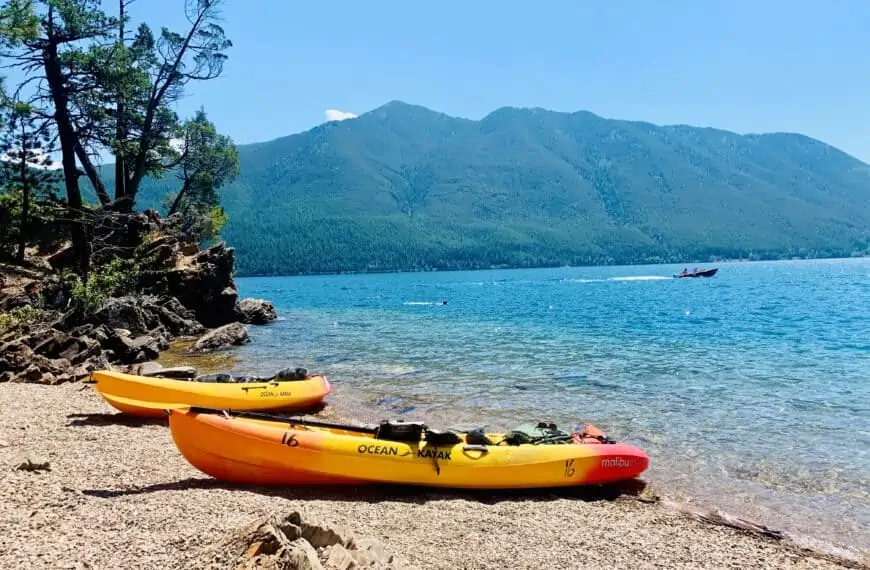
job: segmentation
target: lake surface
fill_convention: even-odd
[[[267,327],[251,327],[252,344],[240,349],[237,370],[270,374],[285,366],[303,366],[311,372],[326,373],[336,390],[329,400],[369,421],[387,417],[425,419],[430,426],[507,428],[530,420],[551,420],[566,428],[591,422],[613,436],[638,445],[650,454],[652,464],[645,478],[677,498],[714,505],[794,534],[806,545],[854,548],[870,541],[870,259],[719,264],[719,274],[709,279],[673,279],[678,266],[646,266],[259,278],[237,279],[241,295],[273,300],[281,320]]]

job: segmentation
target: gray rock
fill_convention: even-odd
[[[100,353],[101,349],[100,343],[95,340],[85,336],[79,338],[55,329],[49,329],[39,334],[41,339],[33,348],[34,352],[50,358],[65,358],[74,364],[78,364]]]
[[[393,556],[386,552],[384,544],[376,540],[368,538],[362,538],[357,541],[356,546],[355,557],[358,563],[362,566],[373,566],[382,567],[390,564],[393,560]]]
[[[196,341],[188,351],[194,353],[201,353],[210,352],[234,346],[239,346],[249,342],[247,327],[240,323],[230,323],[209,332]]]
[[[28,454],[16,460],[14,469],[19,470],[32,472],[39,471],[51,471],[50,463],[46,458],[30,455]]]
[[[22,287],[11,287],[0,292],[0,311],[5,312],[13,309],[31,305],[33,300]]]
[[[133,297],[107,299],[99,310],[95,312],[91,319],[92,323],[106,325],[111,328],[129,330],[132,335],[139,335],[144,334],[150,330],[149,324],[149,319],[142,307],[140,301]]]
[[[188,380],[193,379],[196,375],[196,368],[188,366],[165,368],[153,373],[140,373],[141,375],[146,376],[167,378]]]
[[[14,341],[10,341],[0,346],[0,370],[9,371],[19,371],[24,370],[33,359],[34,353],[32,349],[22,342]]]
[[[312,545],[305,540],[300,538],[292,541],[284,547],[284,550],[281,554],[280,561],[288,565],[282,567],[300,570],[324,570],[316,551]]]
[[[321,554],[324,563],[324,567],[331,570],[352,570],[358,566],[356,559],[353,556],[345,547],[339,544],[335,544],[325,548]]]
[[[236,307],[236,311],[239,315],[239,319],[242,323],[258,325],[263,325],[275,320],[277,318],[277,314],[273,304],[267,300],[250,298],[240,300]]]
[[[159,375],[160,372],[164,370],[163,366],[156,362],[152,361],[149,361],[136,365],[131,369],[131,373],[143,376],[150,376]]]
[[[42,370],[35,364],[30,364],[19,376],[20,382],[32,383],[36,383],[41,381],[43,376]]]
[[[158,357],[160,348],[158,340],[149,335],[143,335],[136,338],[132,341],[132,346],[135,351],[144,353],[146,360],[152,360]]]

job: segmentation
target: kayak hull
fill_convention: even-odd
[[[256,485],[296,485],[329,484],[333,485],[398,484],[461,489],[512,489],[562,487],[609,483],[634,478],[648,467],[648,457],[642,450],[627,444],[603,444],[598,442],[585,444],[470,446],[462,442],[456,445],[434,447],[424,441],[410,443],[376,439],[367,433],[301,426],[285,422],[257,420],[173,408],[169,422],[174,443],[188,462],[207,475],[229,482]]]
[[[202,382],[138,376],[109,371],[94,371],[90,376],[97,392],[113,407],[123,413],[141,417],[165,417],[165,409],[189,406],[247,411],[270,411],[299,410],[313,407],[321,402],[333,389],[324,376],[313,376],[305,380],[277,382],[271,381],[244,383],[224,383]]]

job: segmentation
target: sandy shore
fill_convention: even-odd
[[[859,566],[809,553],[784,543],[691,519],[660,503],[647,504],[633,499],[591,500],[555,494],[496,498],[409,490],[363,489],[249,489],[221,484],[196,471],[176,451],[166,426],[160,422],[143,422],[119,417],[90,387],[79,385],[48,386],[0,384],[0,557],[0,568],[189,568],[204,548],[222,539],[226,533],[268,513],[298,510],[303,516],[347,527],[359,536],[381,539],[392,553],[421,568],[539,568],[838,568]],[[16,459],[26,453],[50,460],[51,471],[29,472],[13,469]]]

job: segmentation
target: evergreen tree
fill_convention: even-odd
[[[5,107],[3,114],[3,129],[0,133],[0,164],[2,168],[3,200],[9,221],[2,240],[3,244],[17,244],[16,259],[24,261],[26,246],[35,235],[34,228],[35,222],[44,222],[44,212],[40,211],[34,216],[33,207],[36,200],[52,197],[59,180],[59,173],[54,168],[49,154],[55,150],[53,144],[54,137],[48,127],[48,122],[37,117],[28,104],[14,103]]]

